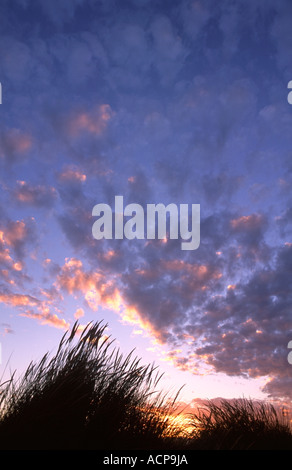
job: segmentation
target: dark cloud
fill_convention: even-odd
[[[208,204],[214,205],[218,203],[218,202],[229,203],[232,201],[232,197],[234,193],[239,189],[242,177],[230,177],[228,174],[224,173],[213,176],[209,174],[204,175],[202,179],[202,186],[205,193],[205,197]]]
[[[286,397],[290,399],[291,395],[291,390],[292,382],[290,374],[285,375],[287,376],[281,377],[278,376],[273,378],[263,387],[263,390],[267,393],[269,397]]]
[[[66,236],[69,241],[75,249],[84,248],[84,246],[92,240],[91,225],[91,212],[85,212],[82,208],[74,207],[66,213],[61,214],[58,216],[58,220],[62,229]]]
[[[199,347],[195,352],[201,356],[208,355],[207,361],[218,371],[232,375],[263,376],[270,375],[273,379],[273,386],[275,390],[278,382],[279,391],[281,387],[281,382],[289,380],[290,369],[287,359],[287,346],[292,325],[289,310],[291,303],[291,295],[289,287],[289,277],[291,257],[291,247],[279,249],[274,267],[258,269],[248,282],[242,282],[230,288],[225,295],[216,297],[204,305],[206,315],[199,323],[199,333],[206,337],[206,345]],[[291,398],[291,390],[282,389],[282,397]],[[217,327],[213,328],[216,321]],[[265,389],[270,389],[268,384]]]

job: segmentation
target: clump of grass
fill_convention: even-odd
[[[188,447],[195,449],[230,450],[269,450],[292,449],[292,438],[291,429],[288,423],[282,422],[275,408],[270,404],[246,399],[231,400],[222,400],[217,404],[211,400],[207,402],[205,406],[190,416],[190,421],[193,426],[193,435]]]
[[[103,339],[106,326],[101,323],[90,324],[78,337],[78,325],[76,322],[71,331],[66,333],[61,340],[56,353],[51,359],[47,353],[39,362],[30,364],[22,378],[17,382],[13,374],[9,381],[1,385],[0,404],[0,449],[129,449],[162,448],[169,445],[169,439],[175,439],[177,432],[175,427],[171,428],[169,416],[175,409],[175,400],[168,400],[166,396],[156,392],[156,387],[161,377],[152,365],[141,365],[140,360],[130,355],[124,358],[118,350],[111,348],[112,342],[108,339]]]
[[[112,341],[104,336],[106,325],[99,323],[89,324],[80,335],[77,321],[72,329],[63,336],[53,358],[46,354],[38,362],[30,364],[21,379],[16,380],[14,373],[8,381],[0,386],[0,450],[76,449],[99,450],[135,450],[244,449],[292,449],[292,434],[288,423],[282,423],[273,405],[247,400],[223,400],[218,404],[208,400],[205,407],[190,415],[188,420],[174,420],[174,415],[178,416],[176,401],[177,395],[172,400],[161,392],[156,391],[161,376],[153,365],[140,365],[140,359],[133,357],[132,353],[125,357],[116,349],[112,347]]]

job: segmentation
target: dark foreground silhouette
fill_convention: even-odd
[[[292,436],[290,427],[281,420],[272,406],[247,400],[223,401],[218,405],[211,401],[207,402],[205,408],[185,417],[184,425],[178,425],[173,416],[178,414],[176,403],[177,396],[171,401],[166,395],[156,392],[157,385],[161,377],[154,366],[140,364],[140,360],[130,355],[124,358],[113,346],[109,338],[104,339],[105,326],[100,323],[91,324],[79,335],[77,322],[72,329],[63,336],[56,353],[51,359],[47,353],[38,363],[31,363],[22,378],[17,382],[13,374],[9,381],[1,385],[0,406],[0,449],[5,450],[188,450],[238,449],[251,450],[292,449]]]

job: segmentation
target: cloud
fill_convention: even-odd
[[[211,16],[210,8],[206,7],[205,2],[195,1],[197,2],[185,2],[182,4],[181,13],[184,29],[187,35],[191,37],[192,41],[196,39],[203,28],[207,23]]]
[[[280,397],[284,397],[290,399],[291,399],[291,395],[292,379],[291,377],[288,373],[286,376],[282,377],[277,376],[268,381],[266,385],[263,387],[263,391],[267,393],[269,398]]]
[[[58,215],[57,218],[61,228],[69,241],[75,249],[83,249],[92,242],[92,233],[91,228],[92,218],[91,213],[93,205],[91,203],[90,210],[86,211],[81,207],[77,206],[70,209],[65,213]],[[77,196],[79,194],[74,191],[73,193],[66,193],[65,197],[69,203],[69,196],[72,201],[80,201]]]
[[[27,312],[21,314],[21,316],[23,316],[29,318],[38,320],[42,325],[48,325],[56,328],[65,329],[69,329],[70,325],[65,319],[60,319],[57,314],[52,314],[48,312],[50,311],[44,311],[43,313],[39,313]]]
[[[15,200],[21,204],[34,206],[40,208],[48,208],[52,207],[54,203],[57,198],[57,192],[55,188],[43,185],[38,185],[34,186],[30,184],[25,181],[17,181],[17,187],[12,193]]]
[[[13,250],[19,261],[23,260],[26,254],[26,249],[31,243],[35,241],[36,234],[35,227],[35,222],[34,217],[26,220],[9,220],[3,224],[2,221],[1,234],[1,238],[2,246],[7,248],[5,249]]]
[[[35,298],[30,296],[30,295],[19,294],[7,293],[0,293],[0,302],[4,303],[8,305],[17,306],[34,306],[38,305],[39,301]]]
[[[97,106],[89,112],[85,111],[73,111],[72,114],[64,124],[67,132],[70,137],[78,137],[80,134],[85,133],[93,134],[94,136],[98,136],[102,135],[105,131],[107,127],[109,122],[114,114],[109,104],[102,104]]]
[[[19,257],[15,257],[13,251],[5,239],[5,232],[0,230],[0,278],[2,282],[9,286],[19,286],[23,284],[28,278],[25,272],[25,262],[23,256]]]
[[[289,74],[291,67],[291,57],[289,53],[292,44],[291,35],[288,33],[289,29],[289,25],[292,12],[291,5],[289,2],[282,1],[278,3],[277,14],[271,28],[271,35],[275,40],[277,48],[277,62],[280,69],[285,71]]]
[[[82,308],[78,308],[75,313],[74,316],[75,319],[79,319],[84,316],[84,310]]]
[[[175,35],[174,33],[172,24],[169,18],[165,16],[157,16],[153,21],[150,27],[154,42],[154,45],[158,53],[161,58],[163,57],[167,60],[176,61],[183,55],[183,47],[179,36]]]
[[[70,213],[74,214],[74,208],[77,207],[81,209],[82,207],[86,207],[87,203],[87,200],[84,194],[84,188],[87,181],[87,175],[76,165],[71,164],[67,165],[56,175],[58,184],[57,185],[58,192],[64,207],[66,206],[67,212],[66,216],[68,217]]]
[[[3,332],[0,333],[0,335],[4,336],[8,334],[14,334],[14,330],[12,329],[10,324],[6,323],[1,323],[0,328],[3,329]]]
[[[264,232],[267,228],[267,218],[262,214],[253,214],[249,215],[245,215],[231,220],[230,222],[232,231],[235,233],[239,240],[243,242],[245,246],[251,245],[256,246],[262,241]]]
[[[36,243],[36,229],[34,219],[21,220],[13,221],[4,217],[0,225],[0,278],[2,282],[9,287],[13,286],[21,288],[27,281],[31,281],[31,277],[27,273],[27,257],[32,244]],[[9,298],[5,299],[9,302]]]
[[[62,170],[58,176],[58,179],[62,182],[74,181],[79,182],[85,182],[86,180],[86,175],[79,169],[75,167],[69,166]]]
[[[35,62],[31,53],[30,47],[26,43],[25,41],[20,41],[12,37],[12,35],[2,37],[3,54],[2,59],[3,71],[7,78],[8,82],[12,82],[17,86],[21,86],[21,81],[26,82],[31,76],[34,68]]]
[[[195,348],[196,354],[206,359],[208,364],[212,366],[218,372],[223,372],[229,375],[245,375],[250,377],[269,376],[273,379],[267,383],[265,390],[271,389],[275,391],[278,385],[278,394],[291,398],[291,391],[287,392],[287,388],[281,389],[281,382],[285,382],[290,374],[289,365],[287,359],[287,347],[291,325],[289,310],[291,299],[288,282],[291,259],[291,247],[287,246],[278,250],[275,267],[258,269],[247,282],[238,283],[235,289],[228,290],[225,295],[216,296],[204,304],[205,315],[198,322],[194,323],[193,333],[197,332],[205,336],[206,340],[201,346]],[[217,322],[217,328],[214,329],[214,318]]]
[[[122,321],[129,324],[141,326],[145,332],[161,341],[161,336],[159,331],[155,330],[155,326],[139,311],[135,305],[127,300],[125,293],[122,289],[118,278],[108,276],[96,271],[85,270],[82,261],[75,258],[67,259],[58,276],[55,284],[57,288],[77,298],[81,296],[85,300],[87,304],[93,311],[97,311],[101,308],[109,309],[117,313]]]
[[[8,290],[0,292],[0,303],[3,303],[9,307],[12,307],[14,312],[18,309],[20,317],[21,316],[38,320],[42,325],[49,325],[58,328],[63,328],[68,329],[70,325],[68,321],[59,317],[60,310],[57,303],[60,301],[60,295],[56,289],[50,289],[48,292],[43,289],[37,297],[28,293],[18,293]],[[53,313],[56,309],[57,313]]]
[[[3,130],[0,134],[0,157],[4,159],[7,164],[14,163],[17,159],[21,159],[25,157],[31,149],[33,144],[32,138],[28,133],[23,132],[19,129],[15,129],[11,129]]]
[[[30,11],[32,7],[37,9],[38,15],[41,11],[48,20],[55,26],[59,28],[65,23],[73,19],[77,8],[83,4],[85,0],[64,0],[58,9],[58,3],[54,0],[48,5],[46,1],[40,0],[39,5],[35,5],[31,0],[16,0],[16,8],[19,8],[19,12],[23,13],[24,10],[28,10]]]
[[[119,293],[114,282],[106,278],[102,273],[96,272],[88,272],[84,270],[82,261],[75,258],[70,259],[66,259],[65,265],[61,269],[57,277],[56,284],[57,288],[62,290],[72,295],[82,294],[90,307],[94,310],[98,310],[99,306],[112,306],[116,304],[118,309]]]
[[[218,206],[219,201],[226,203],[232,199],[233,194],[239,189],[242,181],[242,177],[231,177],[225,173],[218,174],[214,176],[209,174],[205,174],[202,178],[202,187],[204,191],[206,200],[210,204]]]
[[[190,261],[175,257],[177,250],[162,251],[149,244],[138,257],[129,257],[127,244],[120,255],[119,264],[115,264],[115,250],[111,247],[107,261],[100,256],[94,258],[93,265],[98,259],[100,268],[106,266],[107,270],[104,279],[97,276],[87,277],[77,270],[69,276],[67,287],[72,292],[81,290],[86,293],[94,281],[93,292],[86,297],[92,306],[99,302],[107,304],[107,297],[101,302],[100,287],[104,282],[106,293],[108,285],[112,288],[113,307],[127,322],[141,327],[172,352],[169,357],[176,367],[197,374],[204,370],[220,372],[231,376],[256,377],[270,377],[276,384],[277,378],[286,377],[289,372],[286,347],[291,329],[289,310],[291,299],[289,284],[289,273],[291,269],[291,245],[287,244],[276,249],[262,244],[267,225],[266,217],[261,214],[241,215],[225,214],[217,219],[213,215],[208,221],[203,219],[204,250],[198,254],[198,259]],[[251,249],[255,257],[247,258]],[[190,335],[195,341],[189,342]],[[229,247],[234,243],[234,251]],[[107,263],[112,259],[112,267]],[[178,353],[178,345],[182,351]]]

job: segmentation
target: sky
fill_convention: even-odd
[[[182,386],[181,399],[188,403],[195,399],[250,397],[290,403],[292,398],[292,367],[288,360],[288,344],[292,339],[292,107],[288,101],[288,84],[292,77],[292,5],[290,0],[221,0],[50,0],[2,0],[0,8],[0,81],[3,89],[0,110],[0,310],[1,375],[13,370],[24,371],[29,362],[56,348],[61,337],[78,320],[81,329],[90,322],[101,321],[107,325],[106,332],[125,355],[133,350],[143,363],[155,363],[163,374],[162,386],[175,392]],[[182,250],[180,239],[95,239],[92,233],[94,205],[102,203],[113,208],[116,195],[124,196],[124,204],[200,205],[200,246],[195,250]]]

